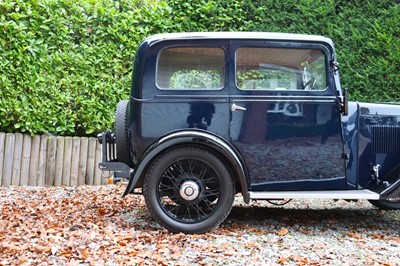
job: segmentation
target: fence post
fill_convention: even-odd
[[[20,180],[20,185],[23,186],[27,186],[29,182],[28,182],[30,178],[29,173],[30,164],[31,160],[31,151],[32,139],[29,135],[25,134],[23,136],[22,155],[21,165]]]
[[[55,185],[56,164],[57,150],[57,138],[55,137],[49,137],[47,142],[48,148],[47,157],[46,174],[45,185],[51,186]]]
[[[78,175],[78,185],[82,185],[85,184],[85,178],[87,173],[87,169],[88,149],[88,138],[84,137],[80,139],[80,152],[79,156]]]
[[[7,187],[11,185],[12,171],[13,165],[14,149],[15,139],[15,135],[10,133],[6,133],[5,148],[4,164],[3,173],[3,180],[2,184]]]
[[[46,169],[47,163],[50,163],[47,161],[48,141],[49,137],[43,134],[40,138],[40,143],[39,160],[37,178],[37,185],[40,186],[45,186],[46,178]]]
[[[57,186],[61,186],[62,184],[62,180],[64,155],[64,138],[62,137],[57,137],[57,141],[56,160],[56,170],[54,180],[54,185]]]
[[[15,136],[14,152],[13,161],[13,165],[11,185],[13,185],[17,186],[20,184],[21,166],[23,139],[23,135],[20,133],[16,133]]]
[[[95,162],[96,142],[97,140],[93,138],[89,138],[88,143],[88,152],[87,169],[87,173],[86,184],[91,185],[95,184],[94,183],[94,172]]]
[[[31,148],[30,159],[29,174],[29,178],[28,185],[31,186],[37,186],[38,174],[39,155],[40,149],[40,136],[37,135],[32,138]]]
[[[100,145],[96,140],[96,147],[95,160],[94,169],[95,167],[94,174],[95,174],[94,179],[95,180],[94,184],[97,185],[101,185],[102,183],[102,179],[103,179],[101,175],[101,171],[98,167],[98,163],[102,160],[102,145]]]
[[[62,185],[65,186],[69,186],[70,184],[71,172],[71,168],[72,148],[72,138],[70,137],[65,137],[64,140],[64,150],[62,168]]]
[[[77,186],[78,184],[78,174],[79,168],[78,170],[79,165],[80,155],[80,138],[78,137],[73,137],[72,140],[72,151],[71,166],[70,181],[70,185],[73,186]]]
[[[4,159],[5,141],[5,133],[1,133],[0,131],[0,186],[2,186],[3,172],[3,163]]]

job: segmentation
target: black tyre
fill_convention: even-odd
[[[134,160],[134,152],[130,141],[129,126],[129,100],[123,100],[118,103],[116,111],[115,120],[116,145],[117,155],[118,161],[122,162],[132,167]]]
[[[390,200],[369,200],[370,203],[380,209],[385,210],[400,210],[400,199],[392,199]]]
[[[192,234],[197,233],[202,233],[208,231],[222,223],[229,214],[232,207],[235,195],[235,187],[229,171],[221,160],[209,150],[198,147],[185,146],[172,149],[159,157],[152,163],[147,173],[144,181],[143,192],[147,206],[153,218],[160,224],[172,232],[180,232]]]

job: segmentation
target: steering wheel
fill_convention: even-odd
[[[304,88],[304,90],[310,90],[315,86],[316,82],[316,78],[311,78],[305,83]]]

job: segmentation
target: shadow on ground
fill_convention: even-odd
[[[382,211],[373,207],[369,208],[337,208],[322,209],[315,208],[311,209],[307,208],[294,208],[263,206],[234,206],[230,214],[222,226],[236,225],[240,227],[250,227],[259,230],[270,230],[276,228],[297,226],[305,231],[314,231],[315,229],[326,230],[330,229],[337,230],[350,230],[355,229],[358,231],[372,231],[383,230],[390,234],[398,235],[400,228],[400,211]]]

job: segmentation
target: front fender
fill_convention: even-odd
[[[215,134],[206,131],[195,129],[183,130],[171,132],[159,138],[144,152],[142,157],[137,164],[135,168],[134,174],[130,179],[123,196],[125,196],[133,191],[137,183],[144,174],[151,162],[161,153],[172,147],[175,147],[181,145],[193,144],[207,147],[218,153],[226,164],[228,168],[233,169],[232,173],[239,182],[241,187],[243,197],[245,202],[249,203],[248,186],[248,171],[243,159],[237,149],[224,139]]]

